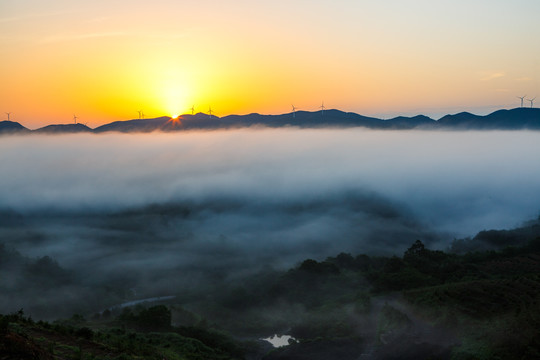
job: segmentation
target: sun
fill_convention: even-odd
[[[177,118],[187,109],[188,93],[187,88],[183,84],[175,82],[171,82],[166,84],[162,84],[161,91],[160,99],[162,110],[172,118]]]

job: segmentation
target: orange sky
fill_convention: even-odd
[[[186,113],[194,106],[196,111],[207,112],[210,106],[217,116],[255,112],[273,114],[289,112],[292,104],[303,110],[316,110],[323,100],[326,107],[383,117],[423,113],[437,118],[443,114],[464,111],[486,113],[496,109],[519,106],[518,95],[530,98],[540,94],[540,49],[534,41],[540,37],[540,2],[534,0],[502,1],[465,1],[391,0],[383,2],[340,0],[278,0],[267,2],[241,0],[229,1],[109,1],[76,2],[65,0],[3,0],[0,4],[0,115],[11,111],[11,119],[33,129],[52,123],[70,123],[77,114],[79,121],[93,127],[113,121],[137,118],[139,109],[148,117]]]

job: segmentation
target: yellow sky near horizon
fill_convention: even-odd
[[[71,123],[74,115],[92,127],[113,121],[137,118],[139,109],[148,117],[189,113],[192,106],[199,112],[207,112],[210,106],[217,116],[256,112],[270,114],[291,112],[291,103],[303,110],[316,110],[323,100],[326,107],[383,117],[423,113],[436,118],[445,114],[462,111],[484,113],[503,108],[520,106],[517,95],[540,96],[540,48],[534,44],[540,33],[536,14],[540,13],[540,2],[532,0],[504,1],[463,1],[391,0],[379,3],[370,1],[334,0],[217,1],[205,0],[110,1],[76,2],[64,0],[4,0],[0,5],[0,79],[0,114],[11,111],[11,119],[33,129],[52,123]]]

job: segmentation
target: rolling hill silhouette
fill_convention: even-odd
[[[269,127],[273,128],[284,127],[317,128],[348,127],[363,127],[373,129],[435,129],[439,128],[450,129],[540,129],[540,109],[532,108],[519,108],[510,110],[500,110],[485,116],[480,116],[465,112],[445,116],[438,121],[423,115],[408,117],[401,116],[386,120],[364,116],[355,113],[336,110],[329,110],[312,112],[302,111],[278,115],[264,115],[256,113],[244,115],[230,115],[222,117],[200,113],[192,115],[183,115],[176,119],[165,117],[151,119],[119,121],[98,127],[93,131],[98,132],[112,131],[129,132],[171,131],[205,129],[224,129],[250,127]]]
[[[149,132],[159,130],[172,118],[169,117],[158,117],[160,118],[146,119],[136,119],[124,121],[117,121],[97,127],[93,131],[98,133],[110,131],[125,132]]]
[[[89,132],[93,132],[94,130],[85,125],[81,124],[55,124],[53,125],[49,125],[38,129],[33,131],[40,133],[72,133]]]
[[[0,121],[0,133],[15,133],[28,132],[31,131],[17,122],[15,122],[6,120],[4,121]]]
[[[463,112],[445,116],[437,120],[421,115],[410,117],[401,116],[386,120],[365,116],[350,112],[344,112],[336,109],[315,112],[299,111],[278,115],[264,115],[256,113],[244,115],[230,115],[222,117],[200,113],[192,115],[186,114],[174,119],[165,116],[156,118],[117,121],[92,129],[82,124],[50,125],[32,131],[27,129],[19,123],[8,121],[0,121],[0,133],[34,132],[47,133],[71,133],[88,132],[101,133],[110,131],[127,133],[136,132],[199,130],[208,130],[253,127],[264,127],[277,128],[281,127],[322,128],[362,127],[372,129],[392,129],[396,130],[413,129],[445,129],[468,130],[540,130],[540,108],[516,108],[509,110],[499,110],[484,116]]]
[[[518,108],[510,110],[499,110],[485,116],[480,116],[465,112],[453,115],[446,115],[438,121],[438,127],[453,128],[478,129],[540,129],[540,109],[536,108]]]

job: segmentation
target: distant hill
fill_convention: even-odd
[[[453,115],[446,115],[437,122],[438,127],[464,129],[536,129],[540,129],[540,109],[536,108],[518,108],[510,110],[499,110],[485,116],[480,116],[465,112]]]
[[[146,119],[136,119],[124,121],[118,121],[97,127],[93,131],[98,133],[110,131],[125,132],[150,132],[158,130],[162,130],[165,126],[171,119],[170,117],[158,117],[160,118]]]
[[[93,130],[87,126],[82,124],[58,124],[54,125],[49,125],[33,131],[43,133],[74,133],[89,132],[93,132]]]
[[[412,129],[498,130],[540,130],[540,108],[516,108],[509,110],[499,110],[484,116],[463,112],[445,116],[438,120],[422,115],[411,117],[400,116],[387,120],[365,116],[350,112],[344,112],[336,109],[312,112],[306,111],[299,111],[278,115],[264,115],[256,113],[244,115],[231,115],[219,117],[202,113],[181,115],[177,118],[163,117],[147,119],[135,119],[123,121],[117,121],[92,129],[82,124],[51,125],[35,130],[35,132],[56,133],[67,133],[90,132],[100,133],[113,131],[126,133],[137,132],[200,130],[207,130],[252,127],[266,127],[277,128],[281,127],[324,128],[362,127],[372,129],[393,129],[397,130]],[[0,133],[23,131],[31,132],[18,123],[3,120],[0,124]]]
[[[5,133],[16,133],[29,132],[30,130],[26,128],[17,122],[15,122],[6,120],[4,121],[0,121],[0,134]]]
[[[408,117],[402,116],[386,120],[365,116],[350,112],[345,112],[335,109],[315,112],[301,111],[278,115],[264,115],[256,113],[244,115],[230,115],[222,117],[200,113],[192,115],[183,115],[175,119],[168,117],[162,117],[151,119],[141,119],[115,122],[98,127],[93,131],[98,132],[112,131],[133,132],[169,131],[223,129],[253,127],[266,127],[277,128],[282,127],[321,128],[362,127],[372,129],[442,129],[540,129],[540,109],[520,108],[511,110],[500,110],[485,116],[480,116],[465,112],[452,115],[447,115],[438,121],[423,115]]]
[[[528,221],[518,227],[507,230],[485,230],[481,231],[472,238],[460,239],[455,239],[452,244],[449,251],[462,254],[467,252],[500,250],[509,247],[521,247],[525,246],[535,239],[540,241],[540,216],[537,219]]]
[[[418,115],[413,117],[405,117],[401,116],[386,121],[385,124],[387,124],[387,128],[400,129],[425,128],[431,128],[437,125],[436,121],[426,116],[422,115]]]

